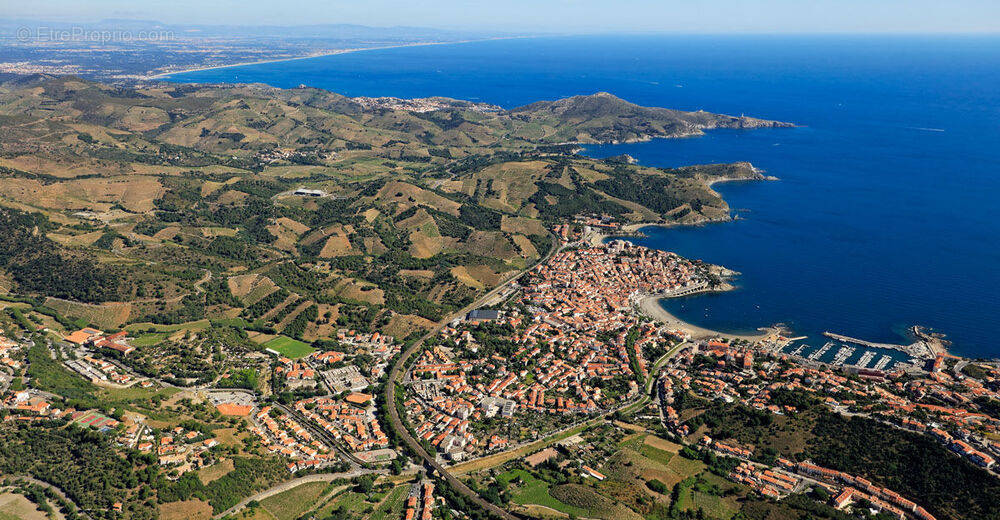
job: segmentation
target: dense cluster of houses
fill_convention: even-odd
[[[419,516],[420,520],[429,520],[432,518],[435,500],[433,493],[435,487],[433,483],[425,481],[419,484],[414,485],[407,499],[404,515],[404,520],[416,520],[419,510]]]
[[[730,473],[729,478],[734,481],[746,485],[764,496],[777,499],[787,495],[795,491],[802,481],[800,477],[768,467],[743,461]],[[715,448],[720,451],[724,451],[725,444],[716,443]]]
[[[4,365],[15,370],[22,368],[22,362],[15,358],[15,354],[21,350],[21,344],[16,341],[0,335],[0,364]]]
[[[140,443],[153,439],[149,427],[143,422],[137,421],[134,416],[126,415],[123,420],[124,426],[120,431],[116,441],[117,445],[129,448],[136,449]]]
[[[632,308],[633,298],[643,294],[660,294],[704,285],[706,281],[693,263],[672,253],[636,246],[624,241],[615,241],[605,245],[559,252],[547,263],[538,269],[535,279],[525,287],[525,300],[550,311],[559,322],[580,326],[585,322],[588,329],[616,330],[617,321]]]
[[[281,357],[278,359],[279,365],[275,369],[276,374],[284,376],[285,382],[290,388],[313,387],[317,385],[317,372],[307,363],[294,361],[286,357]]]
[[[74,411],[69,409],[63,410],[52,408],[51,403],[45,398],[41,396],[35,395],[27,391],[20,391],[10,394],[8,394],[3,403],[5,408],[18,411],[17,415],[8,416],[7,419],[19,419],[26,420],[43,417],[61,418]]]
[[[630,375],[634,369],[645,375],[648,369],[642,350],[646,342],[659,341],[663,332],[658,327],[648,326],[642,329],[642,335],[631,345],[626,344],[627,333],[639,323],[632,308],[636,298],[645,295],[668,293],[684,289],[703,286],[706,282],[694,264],[674,254],[633,245],[624,241],[615,241],[607,245],[560,252],[548,263],[538,269],[536,277],[524,286],[523,302],[532,310],[532,323],[518,340],[527,346],[537,346],[540,340],[566,348],[566,358],[585,369],[587,377],[609,378],[618,375]],[[605,331],[616,331],[611,350],[596,336]],[[639,366],[631,366],[631,359]]]
[[[310,354],[309,360],[319,371],[319,376],[334,394],[349,391],[357,392],[365,390],[376,380],[384,376],[390,360],[401,351],[401,346],[393,337],[376,332],[362,333],[352,329],[339,329],[336,334],[337,341],[345,351],[334,350]],[[368,375],[362,374],[358,366],[349,363],[358,352],[370,356],[375,361],[367,369]]]
[[[293,461],[288,466],[290,471],[295,471],[308,467],[318,467],[325,463],[334,462],[338,459],[334,451],[320,440],[313,437],[311,433],[294,418],[271,406],[265,406],[253,415],[254,423],[249,429],[253,433],[262,439],[262,443],[269,452],[287,457]]]
[[[977,465],[986,468],[991,468],[995,463],[995,459],[991,456],[983,452],[976,449],[965,441],[954,437],[949,433],[938,428],[931,428],[931,434],[937,439],[949,446],[951,450],[967,458]]]
[[[291,415],[271,406],[265,406],[252,415],[253,422],[250,431],[262,439],[264,447],[271,453],[282,455],[291,459],[287,469],[293,472],[308,468],[321,468],[337,463],[339,459],[330,442],[335,442],[361,458],[382,461],[393,457],[395,453],[388,450],[389,440],[375,414],[373,396],[354,392],[346,395],[342,398],[322,396],[298,400],[293,406],[296,412],[325,432],[318,432],[319,436],[330,435],[321,439],[311,433],[308,428]]]
[[[70,368],[84,377],[93,381],[103,381],[117,384],[127,386],[136,382],[136,378],[116,365],[106,360],[87,355],[81,358],[65,361],[66,366]]]
[[[1000,420],[980,411],[978,402],[1000,400],[1000,394],[992,390],[1000,380],[1000,374],[990,371],[992,381],[981,381],[967,376],[936,371],[922,379],[885,377],[853,377],[829,367],[812,367],[786,363],[784,354],[756,350],[759,365],[754,363],[755,350],[748,347],[736,347],[714,341],[695,346],[680,353],[677,364],[667,369],[659,381],[664,403],[664,420],[680,436],[692,433],[678,419],[676,413],[669,405],[676,385],[703,397],[739,403],[775,414],[795,413],[795,406],[771,402],[773,393],[779,390],[799,390],[813,394],[832,410],[864,414],[905,429],[927,433],[975,464],[991,470],[1000,456],[1000,443],[991,439],[999,432]],[[716,361],[712,364],[693,367],[695,355],[708,355]]]
[[[841,509],[854,502],[859,502],[863,500],[878,511],[902,520],[910,517],[922,520],[936,520],[933,516],[922,507],[910,500],[889,489],[876,486],[866,479],[846,473],[803,462],[797,463],[778,458],[778,464],[784,469],[795,472],[834,486],[833,490],[838,492],[834,499],[834,506]]]
[[[378,359],[388,359],[400,351],[400,346],[392,336],[382,334],[378,332],[364,333],[351,329],[338,329],[336,337],[337,341],[342,344],[354,347],[356,349],[367,353]]]
[[[450,399],[439,396],[426,406],[416,399],[403,402],[418,439],[428,442],[439,452],[445,453],[453,460],[460,460],[470,453],[474,453],[482,443],[470,430],[470,417],[475,407],[471,402],[460,399]]]
[[[605,214],[599,215],[594,214],[590,215],[579,215],[575,216],[574,221],[577,227],[591,227],[609,230],[616,230],[620,228],[620,224],[616,218],[610,215]],[[562,227],[568,228],[572,227],[568,224],[564,224]]]
[[[703,289],[708,283],[701,267],[674,254],[616,241],[609,244],[561,251],[522,282],[520,300],[503,310],[480,309],[442,329],[439,339],[421,352],[407,377],[408,392],[404,407],[417,437],[453,460],[509,448],[511,440],[479,424],[495,416],[510,420],[522,414],[590,414],[610,411],[640,393],[639,384],[652,370],[645,348],[673,340],[690,341],[690,334],[644,321],[633,311],[638,297]],[[902,373],[849,375],[833,367],[796,364],[778,350],[744,342],[698,341],[678,354],[657,380],[663,422],[671,432],[686,438],[693,433],[672,405],[677,394],[685,391],[712,400],[735,402],[776,415],[797,413],[795,406],[775,397],[788,391],[809,393],[833,411],[865,415],[905,429],[926,433],[976,465],[993,470],[1000,450],[1000,420],[983,411],[983,402],[1000,402],[1000,369],[985,364],[986,375],[976,379],[949,367],[944,356],[937,357],[927,378],[902,377]],[[338,351],[317,352],[300,361],[279,357],[277,370],[291,386],[314,386],[320,381],[339,396],[312,397],[294,402],[294,411],[267,406],[257,410],[255,402],[219,401],[215,406],[222,415],[249,418],[250,428],[269,452],[289,458],[289,471],[322,467],[338,462],[333,443],[359,455],[385,449],[390,445],[375,412],[372,395],[361,393],[380,377],[401,347],[392,337],[343,329],[336,334],[338,342],[377,359],[369,376],[348,362],[352,354]],[[833,505],[840,510],[860,503],[898,519],[936,520],[912,500],[856,476],[806,463],[778,459],[777,468],[751,462],[754,452],[734,443],[704,437],[702,447],[742,461],[728,476],[768,497],[780,498],[800,489],[804,481],[817,482],[834,494]],[[117,431],[118,444],[157,455],[160,464],[183,472],[203,466],[204,453],[220,443],[211,435],[178,427],[159,435],[141,423],[119,421],[92,410],[57,409],[37,391],[9,393],[2,406],[14,411],[5,421],[63,418],[100,431]],[[105,349],[125,356],[135,350],[126,334],[83,328],[64,338],[89,353]],[[87,378],[126,385],[135,381],[115,364],[88,354],[65,364]],[[405,520],[430,520],[434,505],[433,484],[424,481],[408,497]],[[0,336],[0,363],[19,369],[18,343]],[[508,350],[499,355],[478,332],[485,323],[505,332],[500,340]],[[602,481],[607,477],[589,466],[581,465],[581,475]],[[577,234],[567,225],[555,228],[564,241]],[[596,217],[580,222],[590,226],[615,226]]]
[[[752,455],[751,451],[704,437],[700,444],[721,454],[742,459],[738,466],[728,475],[731,480],[748,486],[765,496],[778,499],[797,491],[805,478],[833,493],[833,506],[841,510],[854,503],[861,503],[879,512],[901,520],[912,518],[919,520],[935,520],[934,516],[914,502],[889,489],[877,486],[864,478],[805,462],[795,462],[781,458],[777,458],[777,468],[747,461]]]
[[[801,391],[810,394],[833,411],[865,415],[898,427],[927,434],[949,447],[953,452],[986,469],[993,469],[1000,454],[1000,445],[991,439],[1000,427],[1000,421],[980,408],[986,403],[1000,401],[1000,370],[989,364],[977,364],[978,379],[961,370],[962,363],[948,371],[941,362],[924,378],[904,377],[898,372],[878,376],[849,374],[827,366],[807,366],[790,363],[788,357],[770,349],[744,344],[738,346],[720,342],[699,342],[679,353],[674,364],[665,370],[658,382],[663,422],[675,435],[688,436],[692,433],[671,406],[676,392],[685,391],[710,399],[734,402],[775,414],[795,413],[796,407],[772,401],[778,390]],[[890,490],[876,486],[863,478],[805,463],[793,463],[779,458],[781,468],[831,485],[830,491],[835,493],[834,505],[840,509],[859,503],[898,519],[933,520],[933,516],[920,506]],[[753,487],[763,494],[777,498],[790,490],[763,476],[774,477],[757,465],[742,463],[730,477]],[[754,454],[739,446],[703,439],[704,444],[721,454],[747,460]]]
[[[725,455],[742,459],[749,459],[752,455],[751,451],[740,447],[727,444],[717,440],[713,441],[710,437],[704,436],[702,442],[706,445],[710,445],[717,451]]]
[[[176,470],[178,475],[204,467],[208,462],[203,455],[221,442],[212,435],[178,426],[157,435],[139,425],[135,425],[140,432],[135,447],[142,452],[150,452],[155,450],[160,466],[170,467]]]
[[[345,396],[343,400],[327,397],[315,397],[298,401],[294,405],[297,410],[347,446],[349,450],[356,453],[389,447],[389,441],[375,415],[375,410],[373,406],[373,395],[358,393],[352,393]]]
[[[85,428],[112,435],[116,445],[146,453],[155,453],[159,464],[176,470],[175,476],[203,467],[206,463],[205,452],[220,444],[217,438],[203,432],[187,430],[179,426],[163,433],[156,433],[141,421],[127,415],[121,421],[95,409],[79,410],[71,407],[57,408],[45,397],[31,391],[20,391],[9,394],[3,401],[4,407],[15,412],[5,417],[6,421],[32,421],[44,419],[61,419]]]
[[[901,427],[915,431],[929,433],[956,453],[984,468],[993,469],[1000,454],[1000,442],[993,440],[1000,436],[1000,419],[983,411],[983,404],[1000,402],[1000,368],[984,364],[979,367],[987,372],[982,379],[973,378],[958,371],[949,372],[935,368],[925,379],[891,382],[883,392],[883,399],[889,410],[883,414],[888,420],[898,423]],[[928,416],[934,417],[932,422],[922,418]]]
[[[559,252],[524,284],[521,302],[526,313],[516,309],[472,311],[464,322],[455,322],[440,333],[449,348],[436,347],[425,350],[412,368],[414,399],[407,406],[413,423],[424,440],[453,456],[504,444],[506,439],[475,439],[468,423],[495,416],[511,417],[519,411],[554,414],[593,413],[613,408],[640,391],[635,379],[646,377],[650,368],[643,349],[651,343],[665,342],[666,329],[640,320],[632,308],[638,295],[662,293],[702,282],[695,265],[675,255],[617,241],[609,245]],[[476,339],[476,326],[488,322],[516,332],[502,339],[515,345],[514,351],[504,356],[486,352]],[[606,385],[615,378],[621,382],[616,391],[609,391]]]
[[[95,410],[78,410],[72,407],[64,408],[54,407],[47,397],[29,390],[23,390],[7,394],[2,403],[3,408],[16,412],[6,416],[5,420],[33,421],[43,419],[61,419],[103,432],[108,432],[117,429],[120,422]]]

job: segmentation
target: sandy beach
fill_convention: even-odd
[[[641,312],[655,320],[675,328],[689,332],[693,339],[726,338],[733,339],[762,340],[778,331],[768,328],[754,334],[732,334],[715,331],[696,326],[681,320],[664,309],[659,303],[662,297],[655,295],[648,295],[639,299],[639,307]]]
[[[678,226],[681,224],[644,222],[640,223],[628,224],[621,227],[620,231],[607,233],[592,228],[591,232],[583,239],[592,246],[598,246],[604,243],[609,238],[619,238],[623,240],[629,240],[634,237],[628,236],[640,231],[644,227],[656,226],[667,227]]]
[[[639,308],[642,313],[655,320],[675,328],[687,331],[691,334],[693,339],[724,338],[754,340],[764,339],[780,331],[772,327],[762,328],[759,333],[747,334],[730,334],[699,327],[681,320],[664,309],[658,302],[664,297],[657,295],[645,295],[638,299]],[[586,242],[593,246],[600,246],[607,238],[615,236],[593,231],[585,238]],[[661,225],[656,223],[637,223],[623,226],[622,230],[630,233],[635,232],[643,227]],[[731,286],[720,290],[731,290]],[[628,236],[622,238],[628,241]],[[676,224],[668,224],[665,226],[671,226]]]
[[[510,39],[529,38],[529,36],[513,36],[509,37],[502,37],[455,41],[416,43],[368,47],[340,49],[324,52],[315,53],[304,56],[244,62],[224,65],[218,65],[170,71],[147,76],[143,79],[160,79],[178,74],[253,65],[301,60],[327,56],[375,50],[424,46],[446,45]]]
[[[664,297],[658,295],[646,295],[637,299],[640,311],[651,318],[672,327],[690,332],[693,339],[723,338],[753,340],[761,340],[780,332],[777,328],[771,327],[761,328],[759,333],[743,334],[730,334],[699,327],[681,320],[664,309],[658,302]],[[600,246],[607,238],[616,236],[593,230],[583,240],[592,246]],[[629,233],[634,233],[647,226],[659,226],[670,227],[678,224],[647,223],[630,224],[622,227],[622,231]],[[734,289],[728,283],[719,289],[723,291]],[[739,274],[726,270],[727,276]],[[627,236],[621,238],[628,241]]]

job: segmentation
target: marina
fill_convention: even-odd
[[[864,353],[855,365],[859,368],[867,368],[868,364],[875,358],[876,354],[874,351],[869,351],[864,351]]]
[[[842,345],[836,353],[834,357],[833,364],[838,365],[843,365],[856,351],[856,349],[852,347],[846,345]]]
[[[892,358],[887,355],[883,355],[879,360],[872,368],[875,370],[883,370],[887,368],[890,362],[892,362]]]
[[[879,371],[896,370],[920,370],[919,366],[915,365],[912,358],[901,356],[899,351],[889,350],[883,350],[877,347],[865,349],[852,345],[830,341],[817,349],[807,344],[797,344],[786,346],[786,353],[798,359],[802,362],[810,362],[853,369],[859,369]]]
[[[827,342],[824,346],[812,353],[808,355],[808,360],[818,361],[825,354],[834,346],[834,342]]]
[[[877,343],[829,332],[824,332],[823,335],[838,341],[849,343],[872,348],[900,351],[912,357],[929,359],[935,357],[935,353],[932,347],[925,341],[919,340],[909,345],[903,345],[884,343]]]

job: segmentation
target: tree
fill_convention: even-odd
[[[358,493],[367,494],[373,491],[374,486],[375,476],[371,475],[364,475],[357,478],[356,481],[355,489]]]

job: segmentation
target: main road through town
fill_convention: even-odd
[[[465,308],[442,321],[403,352],[391,369],[385,388],[384,396],[389,415],[390,426],[399,435],[410,450],[421,458],[427,466],[432,468],[458,493],[463,495],[482,508],[505,520],[518,520],[518,517],[498,506],[485,500],[450,472],[423,448],[405,427],[396,406],[396,386],[405,372],[408,360],[421,349],[424,342],[437,334],[453,320],[463,317],[469,312],[491,301],[528,273],[547,262],[560,248],[558,237],[553,235],[553,246],[545,256],[536,263],[510,278]]]

